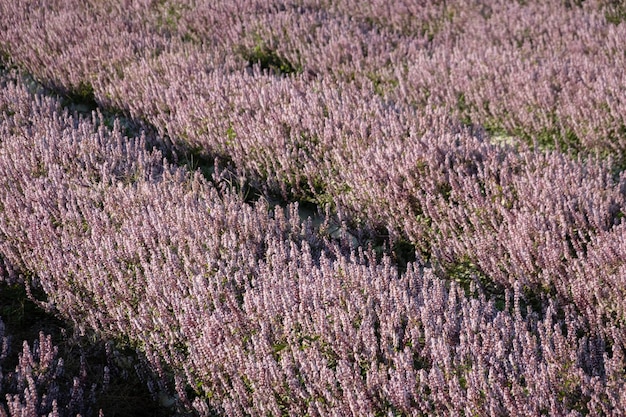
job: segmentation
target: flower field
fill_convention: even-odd
[[[399,1],[303,0],[266,2],[255,0],[92,0],[0,1],[0,416],[178,415],[225,416],[626,416],[626,4],[615,0],[510,1],[498,0]]]

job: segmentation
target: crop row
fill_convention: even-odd
[[[378,263],[374,252],[351,252],[301,223],[293,206],[286,214],[261,202],[249,206],[237,194],[220,193],[200,175],[166,164],[158,151],[147,152],[141,138],[123,138],[117,125],[107,128],[96,114],[92,120],[72,118],[51,99],[31,97],[24,87],[9,83],[2,91],[3,118],[0,127],[1,252],[8,271],[24,273],[48,294],[41,302],[82,329],[94,329],[111,339],[126,340],[145,354],[162,378],[175,378],[179,401],[203,414],[216,411],[228,415],[354,415],[483,413],[525,415],[549,412],[555,415],[575,411],[602,414],[624,409],[622,333],[613,326],[591,331],[586,320],[569,307],[549,302],[540,314],[524,308],[520,283],[506,294],[506,305],[500,310],[482,294],[468,298],[461,287],[438,278],[431,269],[411,263],[401,276],[386,256]],[[607,356],[606,345],[610,343],[612,355]]]
[[[229,415],[533,414],[613,414],[625,411],[623,393],[626,247],[623,218],[625,211],[623,71],[624,14],[619,5],[588,1],[580,5],[537,2],[436,2],[421,6],[368,2],[225,3],[136,2],[59,2],[0,4],[0,48],[4,64],[22,69],[62,97],[57,100],[27,89],[17,75],[3,75],[0,101],[0,254],[5,264],[5,280],[43,289],[47,297],[38,302],[86,331],[95,330],[103,337],[126,341],[142,352],[163,380],[173,379],[179,404],[206,414],[213,411]],[[299,220],[297,200],[317,203],[359,239],[333,238],[328,221],[320,227]],[[95,111],[83,119],[62,109],[73,101],[73,109],[96,108],[123,113],[152,132],[148,138],[123,132],[121,119]],[[386,255],[375,254],[377,234],[387,239],[399,264],[403,246],[412,260],[401,274]],[[213,180],[172,164],[177,154],[189,162],[215,160]],[[252,204],[226,186],[236,180],[260,194]],[[158,150],[147,151],[147,141],[168,151],[169,163]]]

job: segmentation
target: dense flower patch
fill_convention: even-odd
[[[173,412],[231,416],[544,415],[621,415],[626,413],[626,225],[626,167],[625,42],[624,7],[614,2],[389,2],[327,1],[266,2],[92,1],[0,2],[0,273],[5,286],[24,288],[33,303],[62,319],[79,334],[93,334],[107,343],[107,364],[91,378],[109,378],[115,348],[132,347],[143,360],[144,377],[153,395]],[[15,369],[8,336],[0,320],[0,416],[96,414],[107,384],[91,382],[83,365],[76,377],[63,375],[63,360],[49,335],[25,342]],[[320,219],[305,219],[303,207],[318,206]]]

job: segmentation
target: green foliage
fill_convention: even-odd
[[[178,30],[179,22],[184,12],[188,10],[191,7],[183,3],[175,2],[171,2],[167,0],[159,0],[157,3],[156,29],[166,34],[175,34]],[[192,37],[189,33],[185,35]]]
[[[563,0],[563,6],[567,9],[580,8],[582,7],[585,0]]]
[[[63,92],[61,96],[61,105],[79,113],[90,115],[92,111],[98,108],[98,104],[95,98],[94,90],[92,84],[83,80],[78,85],[74,86],[68,90],[62,87],[51,86],[53,91],[59,91]]]
[[[604,9],[604,14],[606,19],[608,23],[615,25],[619,25],[626,20],[626,4],[621,0],[608,0],[606,5]]]
[[[428,42],[432,42],[435,38],[444,28],[448,24],[453,21],[456,13],[453,9],[447,6],[445,2],[443,2],[444,7],[441,11],[441,14],[433,18],[426,20],[422,20],[419,30],[419,35],[426,38]]]
[[[258,65],[261,70],[267,71],[276,75],[287,75],[299,73],[303,71],[302,67],[289,62],[286,58],[282,57],[273,49],[263,42],[259,42],[253,49],[242,48],[240,53],[247,62],[249,67],[252,67]]]
[[[620,149],[601,150],[600,155],[603,158],[609,158],[613,161],[612,166],[614,173],[614,177],[616,181],[619,181],[619,174],[626,170],[626,150],[619,148]],[[623,143],[626,139],[626,125],[622,123],[616,128],[609,130],[607,140],[609,143],[618,144]]]
[[[472,259],[468,257],[462,257],[462,258],[446,264],[441,265],[441,271],[443,272],[444,278],[448,278],[455,281],[464,291],[467,296],[477,296],[477,291],[482,293],[489,299],[494,300],[496,307],[500,310],[504,310],[505,302],[505,288],[500,284],[488,277]]]
[[[283,351],[289,346],[287,342],[285,341],[281,341],[274,343],[272,347],[272,352],[273,356],[277,363],[278,362],[279,362]]]
[[[10,66],[10,57],[9,53],[5,51],[6,50],[0,48],[0,72],[3,72],[7,70]]]
[[[562,123],[558,118],[554,111],[550,111],[548,114],[550,120],[549,124],[536,129],[532,129],[526,126],[518,126],[511,130],[506,129],[503,122],[494,118],[482,122],[482,128],[493,138],[499,139],[498,142],[515,143],[511,138],[518,138],[529,145],[542,150],[556,150],[565,153],[570,153],[575,156],[584,150],[581,138],[575,133],[573,129],[567,126],[560,127]],[[466,103],[464,95],[461,95],[459,99],[459,109],[464,116],[461,121],[466,124],[471,124],[471,119],[469,115],[470,105]]]
[[[545,284],[543,285],[534,285],[532,286],[526,285],[522,287],[522,292],[520,300],[520,309],[523,314],[529,309],[534,312],[542,315],[548,299],[558,300],[557,291],[553,284]]]
[[[399,85],[399,80],[395,78],[391,77],[385,77],[378,73],[372,71],[366,74],[366,77],[372,82],[375,93],[381,97],[385,97],[387,93],[394,91]]]
[[[189,148],[183,155],[183,164],[187,167],[190,172],[199,171],[207,180],[211,181],[213,177],[215,170],[215,164],[213,160],[208,157],[202,148]]]
[[[471,104],[467,99],[465,93],[461,92],[457,92],[457,98],[456,107],[458,112],[461,123],[467,126],[472,126],[472,119],[470,114],[472,109]]]
[[[528,134],[522,134],[535,143],[541,148],[549,150],[557,150],[563,152],[573,152],[575,155],[582,147],[582,142],[572,129],[566,128],[564,132],[555,127],[546,127],[536,132]]]
[[[400,272],[405,272],[409,263],[414,263],[416,260],[416,246],[408,240],[403,239],[399,239],[393,243],[391,253],[392,251],[392,258],[397,265]]]
[[[583,394],[582,388],[583,382],[580,377],[570,371],[577,367],[577,364],[571,360],[567,360],[561,367],[559,371],[559,378],[561,382],[561,388],[556,394],[556,398],[561,402],[566,404],[567,409],[575,410],[583,415],[589,415],[589,410],[588,405],[591,399],[588,395]]]
[[[228,143],[229,145],[233,144],[231,142],[235,140],[237,137],[237,135],[231,123],[228,128],[226,132],[226,136],[227,136],[229,142]]]

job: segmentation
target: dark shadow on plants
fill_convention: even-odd
[[[442,263],[436,262],[434,266],[437,273],[442,279],[453,280],[462,288],[468,297],[485,296],[487,300],[492,300],[499,311],[507,311],[514,314],[513,290],[510,286],[495,281],[491,278],[473,261],[468,257],[463,257],[454,261]],[[566,305],[570,300],[564,300],[558,294],[554,285],[544,286],[538,285],[521,285],[519,292],[519,305],[520,311],[524,317],[529,313],[536,314],[540,319],[544,317],[549,300],[563,301]]]
[[[608,0],[604,2],[604,14],[606,19],[608,23],[615,25],[619,25],[626,20],[626,3],[622,0]]]
[[[40,331],[50,334],[55,334],[59,337],[65,326],[64,322],[52,314],[46,312],[30,299],[23,284],[8,284],[4,282],[0,282],[0,317],[4,323],[13,338],[12,342],[11,351],[15,354],[14,363],[10,364],[14,367],[17,363],[17,352],[21,350],[22,341],[25,340],[31,341],[37,339]],[[42,290],[33,289],[30,294],[37,299],[45,299],[45,295]],[[57,338],[52,341],[56,342],[60,339]]]
[[[62,106],[66,107],[71,111],[76,111],[79,113],[85,113],[89,114],[98,108],[98,104],[96,100],[93,87],[89,82],[81,81],[78,85],[71,89],[64,92],[59,88],[54,88],[52,89],[61,91],[61,102]]]
[[[11,68],[17,71],[18,77],[28,86],[29,90],[32,94],[40,94],[54,97],[58,100],[62,107],[67,108],[71,114],[77,114],[90,117],[92,112],[98,108],[98,103],[96,100],[94,90],[91,83],[84,80],[80,81],[78,85],[67,87],[50,80],[40,80],[33,75],[20,69],[17,65]]]
[[[121,340],[99,341],[94,356],[101,358],[110,368],[109,376],[110,380],[105,391],[99,394],[97,398],[97,407],[103,410],[105,416],[115,416],[124,417],[128,416],[163,417],[174,415],[184,416],[189,414],[176,409],[176,397],[164,387],[159,388],[160,384],[158,378],[149,367],[146,360],[137,348],[132,347]],[[152,388],[152,393],[148,386],[149,384]]]
[[[424,263],[427,257],[423,257],[423,252],[418,256],[418,250],[415,244],[407,238],[403,236],[395,236],[386,228],[382,226],[375,227],[371,225],[367,225],[352,219],[334,219],[335,224],[344,224],[346,234],[353,237],[352,242],[347,241],[344,237],[338,239],[347,250],[346,255],[349,255],[349,251],[361,248],[373,255],[370,260],[380,264],[384,256],[387,256],[398,270],[399,275],[405,273],[409,263],[417,263],[421,266],[425,266]]]
[[[257,66],[262,70],[277,75],[289,75],[303,72],[302,71],[302,67],[289,62],[286,58],[282,57],[273,49],[269,47],[264,43],[259,43],[253,48],[240,48],[240,54],[248,64],[249,69]]]
[[[467,256],[456,261],[443,263],[435,262],[434,267],[438,275],[443,279],[455,281],[464,291],[468,297],[475,297],[482,294],[489,300],[493,300],[497,309],[501,311],[505,309],[505,295],[506,291],[503,285],[494,281],[490,278]]]
[[[585,0],[563,0],[563,6],[567,9],[581,8],[582,7]]]
[[[2,361],[0,371],[4,376],[3,384],[5,389],[13,390],[13,373],[18,365],[19,358],[25,341],[33,350],[33,344],[40,339],[40,333],[50,335],[52,343],[58,350],[54,364],[61,371],[57,376],[54,370],[50,370],[50,376],[41,369],[38,378],[42,392],[38,392],[38,396],[55,395],[58,401],[59,407],[69,407],[86,415],[96,416],[101,408],[106,416],[120,417],[143,416],[165,417],[172,414],[172,410],[162,406],[150,393],[145,382],[136,371],[141,368],[142,360],[134,350],[116,345],[113,341],[106,342],[92,334],[77,335],[71,326],[53,313],[44,311],[32,299],[42,300],[46,297],[41,290],[35,288],[27,292],[23,284],[9,284],[0,281],[0,316],[5,326],[5,334],[9,336],[10,343],[8,356]],[[70,398],[77,377],[80,382],[82,403],[73,402]],[[52,385],[57,385],[58,393],[45,392],[46,389],[53,389]]]
[[[5,72],[9,69],[10,65],[10,57],[8,53],[1,49],[0,50],[0,73]]]
[[[401,239],[392,243],[391,248],[391,254],[392,258],[396,264],[400,273],[405,272],[409,263],[414,263],[417,261],[416,252],[416,246],[407,240]]]

